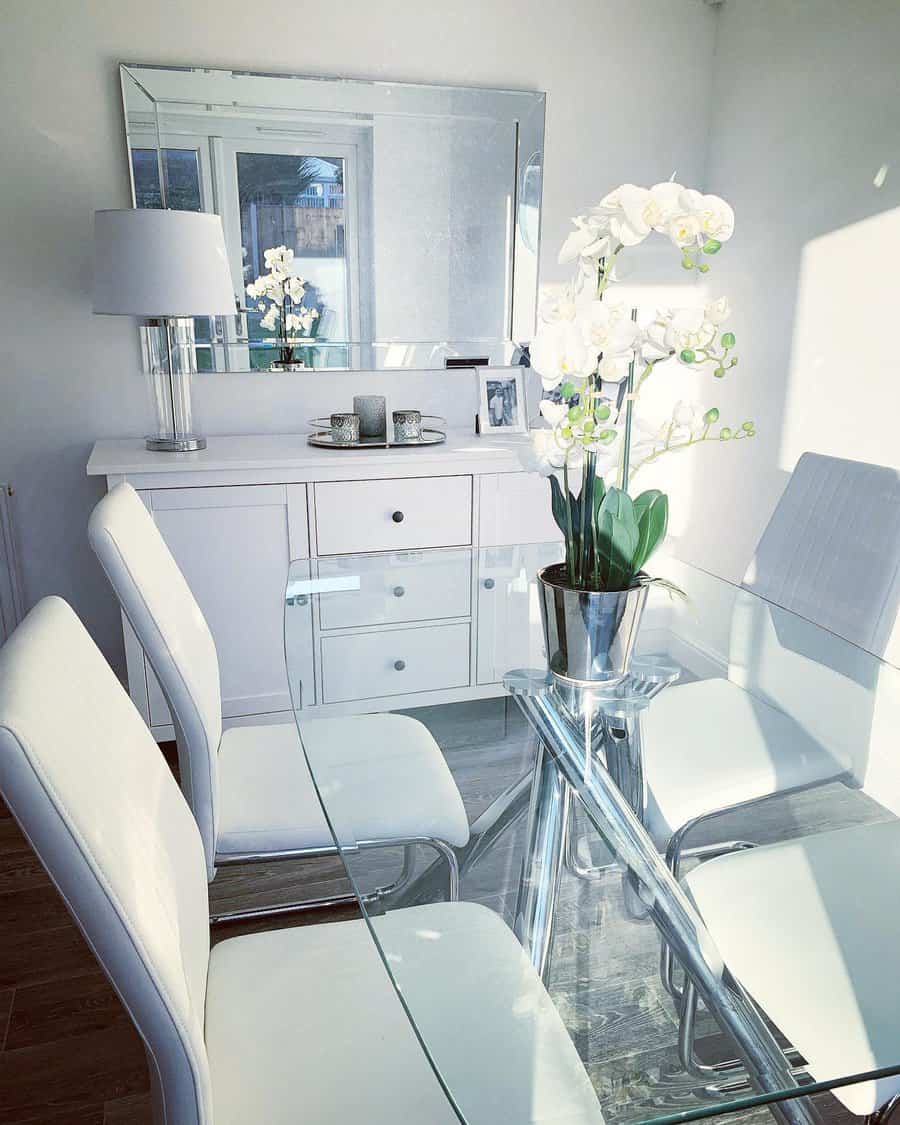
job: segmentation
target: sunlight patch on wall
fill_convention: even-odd
[[[900,258],[900,206],[807,242],[802,255],[780,454],[780,467],[790,470],[804,451],[811,450],[900,468],[898,425],[900,418],[900,363],[895,337],[900,330],[900,280],[897,275]]]

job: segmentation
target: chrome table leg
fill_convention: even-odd
[[[533,776],[529,812],[528,835],[523,862],[515,919],[515,932],[540,976],[546,982],[549,972],[556,903],[562,871],[569,806],[565,784],[552,755],[542,746]]]
[[[547,758],[578,794],[590,821],[637,881],[643,898],[660,933],[691,978],[710,1013],[735,1042],[753,1087],[766,1094],[801,1089],[772,1033],[739,984],[730,977],[701,918],[663,860],[629,804],[608,772],[586,752],[578,731],[562,715],[550,691],[542,693],[517,693],[516,700],[547,749]],[[819,1118],[812,1103],[804,1097],[772,1102],[770,1109],[786,1125],[818,1125]]]

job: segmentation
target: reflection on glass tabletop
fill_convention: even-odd
[[[683,1121],[741,1110],[741,1121],[838,1122],[874,1113],[900,1092],[900,1012],[895,984],[900,953],[900,820],[900,671],[834,634],[750,592],[670,558],[659,566],[687,599],[652,587],[626,676],[613,683],[574,683],[549,673],[536,572],[561,558],[556,544],[353,556],[292,563],[285,597],[285,643],[289,680],[304,752],[370,934],[453,1114],[467,1124]],[[402,805],[433,819],[433,833],[377,848],[357,828],[370,770],[389,776]],[[395,716],[380,753],[336,760],[322,719],[340,711]],[[305,655],[310,629],[320,658],[316,678]]]

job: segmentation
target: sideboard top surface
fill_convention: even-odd
[[[382,476],[422,476],[521,471],[520,452],[528,437],[515,435],[502,439],[481,437],[461,430],[449,430],[446,443],[429,447],[347,450],[314,448],[308,445],[304,434],[266,435],[241,435],[209,437],[207,449],[196,453],[170,454],[147,451],[142,438],[107,439],[96,441],[87,464],[87,475],[111,478],[148,478],[159,488],[184,484],[219,484],[224,478],[305,481],[355,479]]]

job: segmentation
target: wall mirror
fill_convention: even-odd
[[[545,97],[542,93],[283,76],[194,68],[167,68],[130,64],[120,66],[133,206],[213,211],[222,216],[236,299],[236,316],[196,319],[191,341],[199,371],[437,368],[466,364],[497,365],[515,362],[519,345],[531,339],[536,309]],[[290,261],[277,261],[274,279],[265,253],[282,245],[294,255]]]

